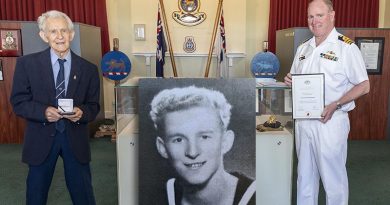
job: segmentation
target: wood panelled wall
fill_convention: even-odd
[[[14,71],[17,57],[0,57],[2,62],[3,70],[3,74],[4,80],[0,82],[0,144],[11,143],[23,143],[23,136],[25,127],[25,123],[23,119],[18,117],[13,113],[11,105],[9,101],[12,85]],[[12,22],[0,22],[0,29],[20,29],[20,24]]]
[[[389,135],[387,128],[389,122],[388,115],[390,84],[390,29],[343,29],[343,34],[347,36],[353,40],[357,37],[384,37],[385,41],[383,57],[382,74],[380,75],[369,75],[370,85],[370,93],[367,95],[360,98],[356,101],[356,108],[349,113],[351,124],[350,139],[369,140],[384,140],[389,139],[388,135]]]

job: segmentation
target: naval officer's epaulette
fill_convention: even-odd
[[[353,43],[354,43],[354,41],[347,37],[343,35],[339,35],[338,37],[338,41],[339,40],[346,43],[350,45]]]
[[[309,41],[312,37],[309,38],[303,41],[300,45],[301,45]]]

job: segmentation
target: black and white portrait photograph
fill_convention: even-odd
[[[184,78],[182,79],[140,79],[139,85],[139,204],[168,204],[210,204],[217,205],[256,204],[256,174],[255,103],[255,79],[216,79]]]

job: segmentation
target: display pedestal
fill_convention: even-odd
[[[271,204],[290,205],[291,203],[292,174],[293,162],[293,135],[285,129],[281,131],[256,132],[256,179],[257,183],[256,198],[256,204]],[[262,116],[257,118],[257,124],[262,123],[268,118],[264,116]]]
[[[135,116],[130,122],[118,135],[116,140],[117,152],[118,193],[118,205],[134,205],[138,204],[138,116]]]

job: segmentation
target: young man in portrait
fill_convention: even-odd
[[[165,163],[172,171],[164,182],[159,201],[162,204],[211,204],[215,205],[244,204],[255,204],[256,182],[239,171],[225,168],[224,157],[232,148],[236,139],[236,135],[229,125],[232,115],[232,106],[228,101],[223,93],[217,90],[200,86],[189,85],[170,88],[160,90],[151,102],[149,115],[153,123],[156,133],[154,144],[160,159],[164,159]],[[246,162],[242,161],[235,164],[241,163],[244,167]]]

